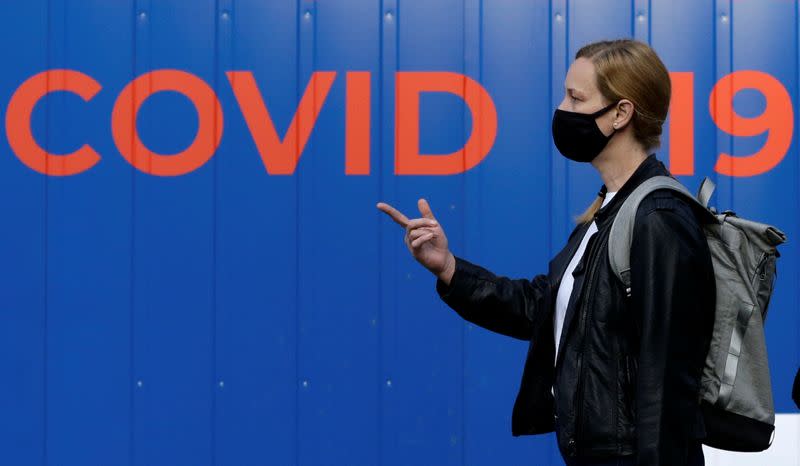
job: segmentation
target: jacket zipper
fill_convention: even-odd
[[[597,261],[594,260],[594,253],[600,241],[600,232],[597,231],[594,241],[587,257],[590,261],[587,268],[587,274],[585,280],[587,280],[587,285],[584,289],[584,293],[579,302],[581,306],[581,311],[580,329],[583,333],[577,362],[578,380],[575,398],[576,413],[574,427],[575,449],[580,444],[582,429],[581,425],[582,417],[582,395],[584,374],[583,376],[582,362],[585,349],[586,331],[586,324],[588,311],[586,309],[586,303],[592,289],[592,280],[595,274]]]
[[[630,360],[629,355],[625,354],[625,367],[626,385],[625,389],[628,390],[631,384]]]

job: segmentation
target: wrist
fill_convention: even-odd
[[[453,275],[455,271],[456,261],[454,256],[449,250],[445,266],[441,272],[436,276],[447,285],[449,285]]]

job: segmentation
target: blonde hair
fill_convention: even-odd
[[[667,116],[671,95],[671,82],[668,70],[653,49],[646,43],[633,39],[602,40],[587,44],[577,51],[575,59],[583,57],[589,59],[594,65],[596,76],[596,85],[601,95],[609,101],[614,102],[624,99],[630,100],[634,105],[634,112],[630,122],[635,140],[649,153],[660,146],[660,139],[663,124]],[[593,220],[594,215],[601,207],[604,197],[598,196],[585,211],[573,219],[578,223],[587,223]]]

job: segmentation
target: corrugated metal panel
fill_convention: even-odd
[[[418,198],[425,197],[447,232],[453,251],[502,275],[523,277],[543,272],[571,229],[571,221],[592,199],[601,182],[594,168],[561,158],[550,141],[550,117],[562,97],[563,78],[579,46],[601,38],[632,37],[651,43],[672,72],[692,79],[693,88],[681,88],[680,105],[693,105],[693,165],[679,178],[693,190],[706,175],[718,185],[713,205],[780,226],[787,234],[767,328],[775,402],[780,414],[775,446],[762,455],[708,455],[709,464],[798,464],[799,416],[788,395],[800,359],[800,317],[798,310],[798,144],[773,149],[781,161],[765,173],[737,178],[715,172],[718,153],[748,156],[778,138],[780,127],[798,129],[798,3],[780,0],[486,1],[477,0],[296,2],[139,0],[124,2],[40,0],[14,3],[0,36],[6,71],[0,78],[0,89],[7,126],[0,162],[0,211],[7,224],[0,232],[0,371],[7,379],[0,387],[0,449],[4,464],[123,465],[231,464],[562,464],[552,435],[512,438],[510,417],[527,346],[465,323],[436,297],[433,276],[413,261],[402,243],[402,230],[374,208],[377,201],[389,202],[416,218]],[[496,140],[480,165],[455,176],[395,175],[395,73],[446,70],[477,80],[491,98],[498,116]],[[42,94],[85,82],[87,95],[53,91],[34,106],[29,125],[36,143],[53,154],[67,154],[87,144],[101,157],[94,166],[71,176],[45,175],[28,166],[12,146],[14,122],[26,123],[7,107],[30,77],[47,70],[54,72],[31,89]],[[456,94],[425,92],[420,97],[420,153],[444,154],[459,150],[471,134],[474,117]],[[711,89],[722,78],[740,70],[760,70],[779,81],[795,114],[751,89],[710,102]],[[197,141],[198,168],[176,177],[148,174],[158,164],[124,138],[134,124],[145,147],[161,155],[180,153]],[[732,136],[715,125],[710,109],[728,101],[743,118],[765,114],[765,131],[755,136]],[[152,73],[118,98],[135,78],[157,70],[176,70],[197,77],[200,108],[169,87],[165,74]],[[658,157],[668,165],[691,156],[672,150],[669,120]],[[346,175],[345,166],[365,159],[346,145],[369,147],[369,171]],[[277,175],[279,155],[301,154],[294,171]],[[115,109],[150,92],[136,118]],[[271,145],[266,109],[279,139],[292,134],[283,153]],[[54,160],[45,170],[75,169],[67,158]],[[359,139],[358,122],[369,121],[369,140]],[[348,91],[370,100],[348,104]],[[308,108],[294,116],[306,92]],[[221,132],[218,148],[210,135]]]

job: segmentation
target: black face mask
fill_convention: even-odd
[[[552,134],[555,145],[561,154],[570,159],[579,162],[591,162],[603,149],[616,132],[616,127],[609,136],[605,136],[597,125],[595,119],[615,106],[615,102],[593,113],[589,114],[561,110],[557,108],[554,113],[552,123]]]

